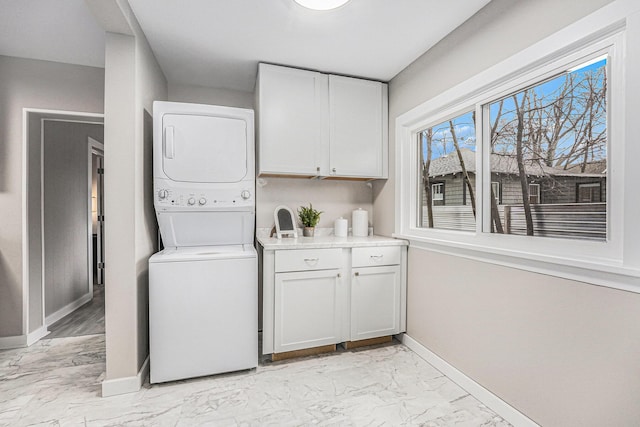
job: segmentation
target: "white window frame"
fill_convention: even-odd
[[[583,19],[401,115],[396,120],[396,219],[394,236],[410,240],[412,246],[469,258],[640,293],[640,225],[631,220],[634,212],[640,211],[640,203],[627,183],[640,182],[638,168],[625,167],[626,159],[640,158],[640,149],[625,141],[625,134],[633,134],[633,112],[640,114],[640,104],[631,102],[636,96],[625,92],[625,76],[640,76],[640,58],[629,61],[629,50],[637,47],[628,48],[630,13],[640,13],[639,5],[627,0],[618,0]],[[481,142],[488,139],[488,106],[492,101],[553,76],[563,69],[568,69],[603,54],[607,54],[608,91],[607,95],[608,163],[607,194],[607,242],[602,242],[491,233],[490,196],[491,176],[489,165],[490,146]],[[417,216],[419,199],[416,195],[419,188],[420,176],[416,146],[419,132],[475,107],[477,120],[478,152],[476,170],[481,179],[476,181],[477,209],[480,214],[475,233],[452,230],[420,228]],[[640,33],[640,15],[631,33],[637,44]]]
[[[439,183],[435,183],[431,185],[432,199],[432,201],[440,200],[444,200],[444,183],[440,182]],[[436,193],[435,189],[436,189],[437,186],[439,188],[439,192]],[[436,196],[437,195],[440,197],[436,198]]]

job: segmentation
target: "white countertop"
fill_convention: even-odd
[[[309,248],[343,248],[364,247],[387,246],[404,246],[408,245],[408,241],[388,237],[380,236],[355,237],[351,236],[345,237],[337,237],[333,235],[323,235],[312,237],[302,237],[301,235],[297,238],[286,238],[278,239],[274,237],[258,237],[258,242],[262,245],[265,250],[277,250]]]

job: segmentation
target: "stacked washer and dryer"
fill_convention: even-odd
[[[257,257],[253,246],[255,221],[255,179],[254,116],[252,110],[225,107],[155,101],[154,105],[153,154],[154,204],[161,236],[165,249],[149,258],[149,271],[150,383],[156,383],[253,368],[258,365],[258,324]]]

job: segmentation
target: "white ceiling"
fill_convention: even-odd
[[[84,0],[0,0],[0,55],[44,60],[99,67],[104,67],[105,34],[86,6]]]
[[[387,81],[491,0],[353,0],[335,11],[310,11],[289,0],[128,0],[169,82],[250,91],[254,88],[257,63],[261,61]],[[0,0],[0,54],[94,66],[104,67],[104,34],[82,0]]]

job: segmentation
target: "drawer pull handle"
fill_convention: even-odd
[[[383,258],[383,255],[371,255],[370,258],[374,260],[379,260]]]
[[[359,272],[355,272],[354,274],[355,276],[359,276],[361,274]]]
[[[304,261],[308,263],[317,263],[319,260],[319,258],[304,258]]]

